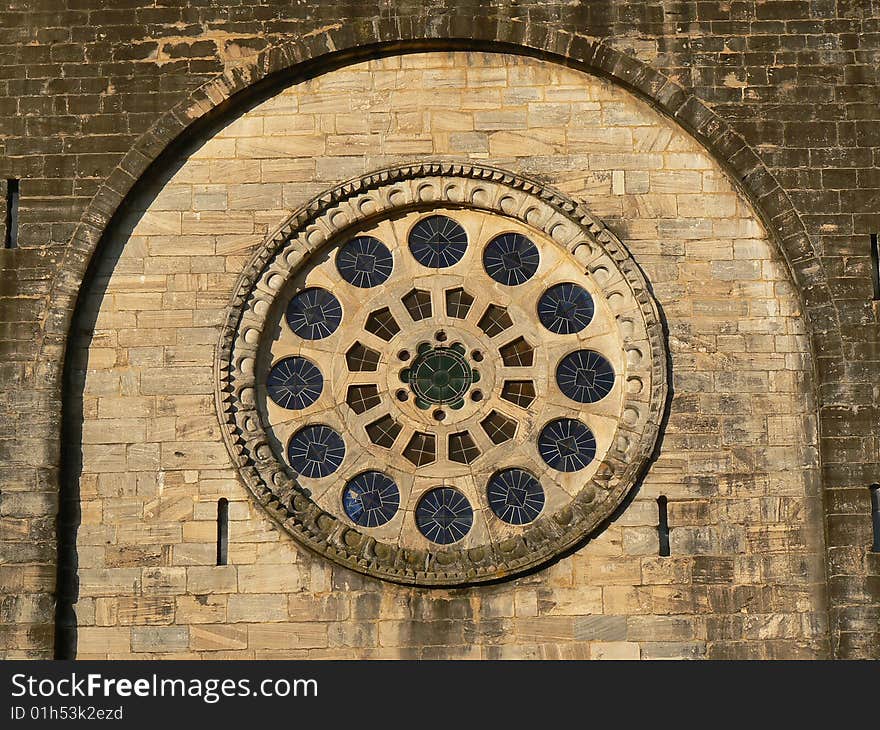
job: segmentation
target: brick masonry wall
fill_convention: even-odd
[[[60,364],[64,350],[63,324],[71,311],[49,295],[78,219],[133,141],[199,85],[277,43],[303,49],[305,57],[382,38],[450,37],[511,40],[534,48],[551,47],[562,31],[604,41],[603,45],[675,80],[747,142],[780,184],[768,206],[785,193],[795,211],[774,216],[776,237],[798,213],[817,257],[795,271],[802,299],[829,296],[809,318],[817,371],[832,638],[835,655],[857,657],[878,655],[878,566],[866,549],[870,541],[867,484],[877,479],[878,318],[872,306],[867,234],[878,229],[878,20],[871,2],[591,3],[582,9],[545,3],[483,8],[463,3],[423,6],[396,2],[377,10],[365,4],[322,4],[294,9],[271,5],[226,6],[220,3],[191,3],[183,7],[131,2],[108,11],[99,0],[60,3],[28,1],[8,4],[0,16],[0,146],[0,178],[22,177],[21,249],[1,252],[0,306],[4,427],[0,518],[2,522],[0,580],[0,643],[9,655],[46,655],[52,644],[52,596],[55,580],[54,516],[59,484]],[[611,74],[616,70],[605,53],[589,62]]]
[[[828,653],[816,431],[808,343],[798,300],[759,222],[707,153],[680,129],[618,87],[555,64],[500,54],[428,53],[386,58],[342,68],[293,87],[257,106],[197,146],[165,185],[123,222],[95,275],[75,353],[82,414],[81,523],[78,530],[78,656],[375,657],[811,657]],[[634,503],[591,544],[536,575],[491,588],[439,591],[402,588],[359,576],[312,557],[274,529],[238,482],[220,437],[212,396],[214,347],[235,280],[254,248],[296,208],[343,179],[423,157],[478,160],[538,176],[590,206],[628,245],[650,279],[669,324],[675,392],[662,449]],[[217,499],[230,503],[230,565],[215,567]],[[670,498],[672,558],[658,558],[657,500],[662,493]]]

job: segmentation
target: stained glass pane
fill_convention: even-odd
[[[455,489],[448,487],[437,487],[426,493],[419,502],[416,508],[415,516],[417,527],[426,538],[437,544],[450,544],[461,540],[470,530],[473,523],[473,511],[466,497]]]
[[[402,427],[391,415],[387,414],[366,426],[366,431],[371,441],[375,444],[390,449],[393,445],[402,428]]]
[[[346,513],[353,522],[362,527],[378,527],[390,521],[398,510],[400,501],[399,490],[394,480],[382,472],[372,470],[361,473],[349,481],[343,491],[343,506]]]
[[[291,467],[299,474],[306,477],[317,478],[326,476],[336,471],[342,463],[345,453],[345,444],[340,434],[330,427],[323,425],[309,425],[296,432],[290,440],[288,446],[288,456]]]
[[[461,288],[455,288],[457,289],[447,290],[445,294],[446,302],[446,309],[448,316],[455,318],[464,319],[468,316],[469,311],[474,299],[468,292]]]
[[[289,303],[286,312],[287,322],[293,332],[304,339],[313,340],[324,338],[332,334],[338,327],[342,319],[342,308],[337,298],[327,290],[320,288],[309,288],[295,295]]]
[[[348,369],[353,372],[377,371],[380,359],[380,353],[365,346],[357,341],[346,353],[346,358]]]
[[[400,331],[400,327],[390,311],[389,308],[385,307],[370,314],[365,324],[365,329],[380,338],[386,341],[390,340]]]
[[[269,396],[275,403],[284,408],[296,410],[303,409],[313,404],[321,394],[323,386],[323,378],[319,369],[306,359],[296,356],[283,359],[273,366],[267,379],[267,391]]]
[[[485,311],[478,323],[478,327],[489,337],[493,337],[509,328],[513,326],[513,322],[506,308],[494,304],[490,304]]]
[[[464,254],[467,246],[467,235],[462,226],[448,216],[435,215],[421,219],[412,229],[409,235],[409,245],[411,253],[418,262],[426,267],[437,268],[449,267],[460,261]]]
[[[534,360],[534,349],[522,336],[515,340],[499,348],[503,364],[509,367],[527,367],[532,365]]]
[[[563,418],[552,421],[545,426],[538,439],[538,446],[541,456],[551,468],[566,472],[578,471],[586,466],[594,459],[596,451],[596,440],[591,430],[583,423],[574,419]]]
[[[590,323],[594,314],[594,304],[591,296],[586,290],[576,284],[568,283],[562,283],[551,287],[542,295],[538,303],[538,311],[539,319],[546,328],[557,334],[569,334],[581,331]]]
[[[488,501],[493,512],[502,520],[510,524],[520,525],[532,522],[542,511],[545,500],[543,489],[538,479],[528,471],[518,468],[510,468],[498,472],[489,479],[487,491]]]
[[[448,438],[448,454],[451,461],[467,464],[473,462],[481,453],[479,449],[468,431],[464,431],[450,434]]]
[[[415,432],[403,452],[404,457],[416,466],[421,466],[433,462],[436,457],[436,435],[422,432]]]
[[[402,297],[402,302],[407,309],[412,319],[415,321],[423,320],[432,316],[432,304],[430,291],[414,289]]]
[[[540,258],[538,250],[534,243],[526,237],[518,233],[507,233],[499,236],[490,241],[483,253],[483,263],[487,273],[496,281],[507,286],[512,286],[522,284],[533,276],[537,270]]]
[[[471,386],[475,379],[473,370],[468,363],[466,358],[454,347],[438,347],[427,349],[414,361],[412,367],[405,371],[405,376],[414,394],[424,402],[437,404],[449,404],[461,400]]]
[[[359,236],[346,243],[339,251],[336,258],[336,265],[343,278],[352,285],[362,288],[374,287],[383,283],[389,278],[393,267],[393,259],[390,250],[377,238],[370,236]]]
[[[534,383],[528,380],[512,380],[510,381],[505,381],[501,393],[502,398],[523,408],[528,408],[537,396]]]
[[[348,388],[346,399],[347,403],[355,413],[360,414],[365,412],[379,405],[381,400],[377,386],[372,384],[367,384],[363,385],[353,385]]]
[[[515,421],[496,411],[492,410],[487,417],[480,422],[483,429],[489,437],[496,445],[512,439],[515,434],[517,426]]]
[[[611,364],[605,357],[594,351],[588,350],[579,350],[565,356],[557,367],[556,372],[556,379],[559,387],[566,396],[578,402],[585,403],[592,403],[600,400],[609,394],[613,387],[615,378],[614,370]]]

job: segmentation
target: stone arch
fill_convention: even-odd
[[[246,66],[233,68],[193,93],[190,98],[165,114],[125,156],[92,200],[65,253],[52,294],[53,314],[48,318],[42,348],[55,344],[63,347],[77,307],[77,295],[88,274],[90,262],[98,255],[105,232],[112,229],[114,216],[141,178],[178,140],[187,138],[196,125],[209,124],[298,77],[307,77],[372,56],[427,50],[489,50],[538,57],[601,76],[629,90],[678,123],[710,151],[742,189],[765,224],[797,286],[815,343],[820,335],[823,355],[836,355],[841,349],[835,316],[819,259],[789,198],[757,156],[733,129],[699,100],[659,72],[599,41],[545,27],[506,22],[477,26],[479,38],[464,38],[465,30],[457,20],[417,29],[368,24],[332,30],[267,50]],[[380,42],[367,46],[358,45],[366,39]]]
[[[842,348],[838,322],[820,258],[790,198],[758,156],[727,123],[698,98],[660,72],[596,39],[567,32],[548,26],[490,19],[468,25],[462,17],[445,18],[415,28],[416,19],[409,19],[410,29],[383,22],[363,22],[329,30],[269,48],[246,65],[233,67],[193,92],[188,98],[164,114],[125,155],[95,195],[73,235],[59,267],[60,274],[50,295],[54,312],[47,320],[41,351],[46,344],[65,340],[75,308],[76,296],[103,235],[122,202],[148,168],[195,123],[205,123],[298,76],[307,77],[371,56],[427,50],[487,50],[543,57],[608,79],[631,91],[674,120],[706,147],[730,174],[750,200],[782,254],[800,294],[814,339],[821,332],[823,357],[840,356]]]

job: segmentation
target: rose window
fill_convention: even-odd
[[[617,507],[633,484],[653,446],[665,398],[665,354],[653,302],[642,275],[621,244],[574,203],[527,180],[487,168],[439,165],[385,171],[330,192],[293,217],[257,255],[242,279],[221,344],[218,401],[228,443],[248,487],[278,522],[308,547],[347,566],[385,579],[433,585],[496,579],[531,568],[584,539]]]

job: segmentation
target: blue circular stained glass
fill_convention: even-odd
[[[438,544],[450,544],[461,540],[471,529],[473,522],[473,511],[466,497],[458,491],[449,487],[436,487],[425,494],[418,503],[415,513],[416,524],[420,532],[429,540]]]
[[[332,334],[340,325],[342,318],[342,308],[338,299],[330,292],[321,288],[308,288],[298,293],[290,300],[286,312],[286,319],[289,326],[294,333],[305,339],[312,340],[322,339]]]
[[[272,368],[267,379],[267,391],[269,396],[275,403],[284,408],[295,410],[303,409],[313,404],[321,394],[323,386],[323,378],[319,369],[309,361],[301,357],[293,356],[284,359],[275,364]]]
[[[443,268],[452,266],[461,260],[466,250],[468,242],[467,235],[463,227],[451,218],[441,215],[434,215],[422,219],[415,224],[409,233],[409,247],[414,258],[424,266],[434,268]]]
[[[345,244],[339,251],[336,258],[336,265],[341,275],[348,283],[361,288],[368,288],[377,286],[385,282],[389,277],[393,268],[393,259],[390,250],[377,238],[370,236],[358,236]]]
[[[591,430],[579,420],[564,418],[552,421],[544,427],[538,439],[538,448],[543,459],[551,468],[565,472],[572,472],[580,470],[586,466],[594,459],[596,451],[596,440]]]
[[[588,292],[580,286],[572,283],[560,283],[549,288],[540,298],[538,304],[538,313],[541,323],[549,330],[558,334],[569,334],[581,331],[590,323],[594,314],[594,301]]]
[[[293,435],[288,444],[288,456],[289,462],[294,471],[303,476],[311,478],[318,478],[326,476],[336,471],[341,464],[345,455],[345,444],[339,433],[326,425],[309,425],[299,430]]]
[[[346,513],[353,522],[362,527],[376,527],[385,524],[392,519],[398,510],[400,502],[399,490],[394,480],[382,472],[371,470],[357,475],[348,482],[343,492],[343,506]]]
[[[532,473],[520,468],[510,468],[498,472],[489,479],[487,494],[490,507],[497,517],[503,521],[515,525],[522,525],[534,521],[542,511],[545,500],[544,491],[538,479]]]
[[[533,276],[537,270],[540,258],[538,249],[532,241],[520,233],[505,233],[491,240],[484,250],[483,257],[484,268],[492,279],[504,285],[511,286],[522,284]]]
[[[557,384],[564,394],[575,401],[583,403],[592,403],[600,400],[609,394],[614,385],[615,375],[611,363],[603,356],[595,351],[587,350],[578,350],[565,356],[558,365],[556,371]]]

